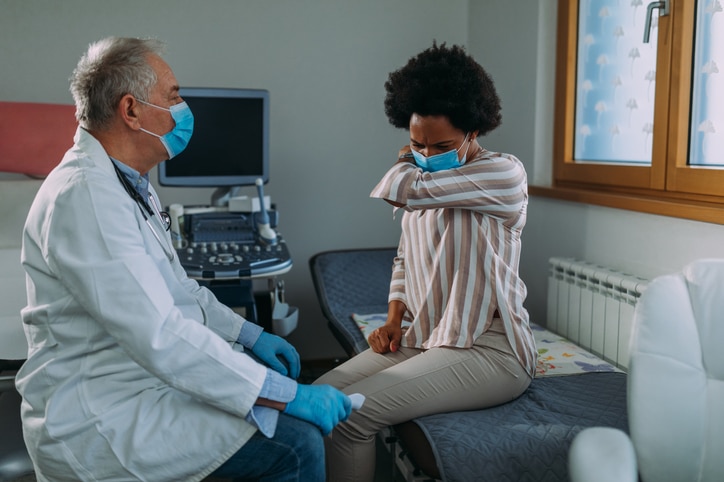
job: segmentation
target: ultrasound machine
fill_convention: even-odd
[[[187,274],[212,290],[220,301],[232,307],[243,307],[245,317],[282,336],[286,336],[296,327],[298,311],[284,302],[284,281],[277,281],[276,277],[289,271],[293,264],[285,239],[276,231],[279,215],[262,188],[269,180],[269,91],[259,89],[207,88],[184,87],[179,92],[194,114],[194,133],[187,148],[172,160],[161,163],[158,170],[159,183],[164,186],[183,187],[216,187],[209,205],[197,206],[170,205],[167,209],[170,215],[172,236],[179,259]],[[253,293],[253,279],[265,279],[269,282],[267,291],[260,295]],[[240,195],[243,187],[255,187],[256,197]]]

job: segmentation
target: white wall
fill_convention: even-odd
[[[408,58],[431,45],[433,39],[450,43],[466,43],[468,0],[370,0],[351,2],[332,0],[127,0],[116,2],[89,0],[0,0],[0,64],[2,72],[0,100],[73,103],[68,90],[68,78],[88,43],[108,35],[157,37],[169,43],[166,58],[182,85],[267,88],[271,95],[271,177],[266,190],[280,211],[280,230],[287,240],[296,265],[286,276],[288,302],[300,307],[300,326],[289,338],[307,360],[345,355],[328,330],[317,304],[308,268],[309,256],[327,249],[397,245],[400,225],[392,220],[391,211],[382,201],[368,199],[369,193],[407,139],[406,133],[389,126],[383,110],[384,84],[389,72],[402,66]],[[210,190],[161,188],[159,193],[164,203],[179,202],[193,203],[209,201]]]

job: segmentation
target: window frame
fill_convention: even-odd
[[[657,69],[652,161],[650,166],[596,163],[576,163],[573,159],[573,143],[575,114],[578,19],[578,0],[558,0],[558,12],[553,160],[553,187],[532,187],[531,194],[541,195],[631,210],[724,224],[724,168],[688,166],[688,150],[695,12],[695,2],[688,0],[669,0],[670,14],[659,18],[657,42]]]

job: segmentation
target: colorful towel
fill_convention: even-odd
[[[569,375],[593,372],[622,372],[618,368],[563,337],[552,332],[532,322],[531,324],[538,354],[536,377]],[[387,317],[386,313],[361,315],[352,313],[352,317],[366,340],[372,331],[385,323]],[[403,326],[410,325],[406,321]]]

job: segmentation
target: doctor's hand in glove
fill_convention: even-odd
[[[263,331],[251,348],[252,353],[274,370],[283,375],[296,379],[299,377],[301,368],[299,354],[293,346],[281,337]]]
[[[347,420],[352,410],[352,403],[349,397],[342,392],[329,385],[306,385],[298,384],[295,398],[287,404],[284,413],[311,423],[319,428],[324,435],[328,435],[338,423]]]

